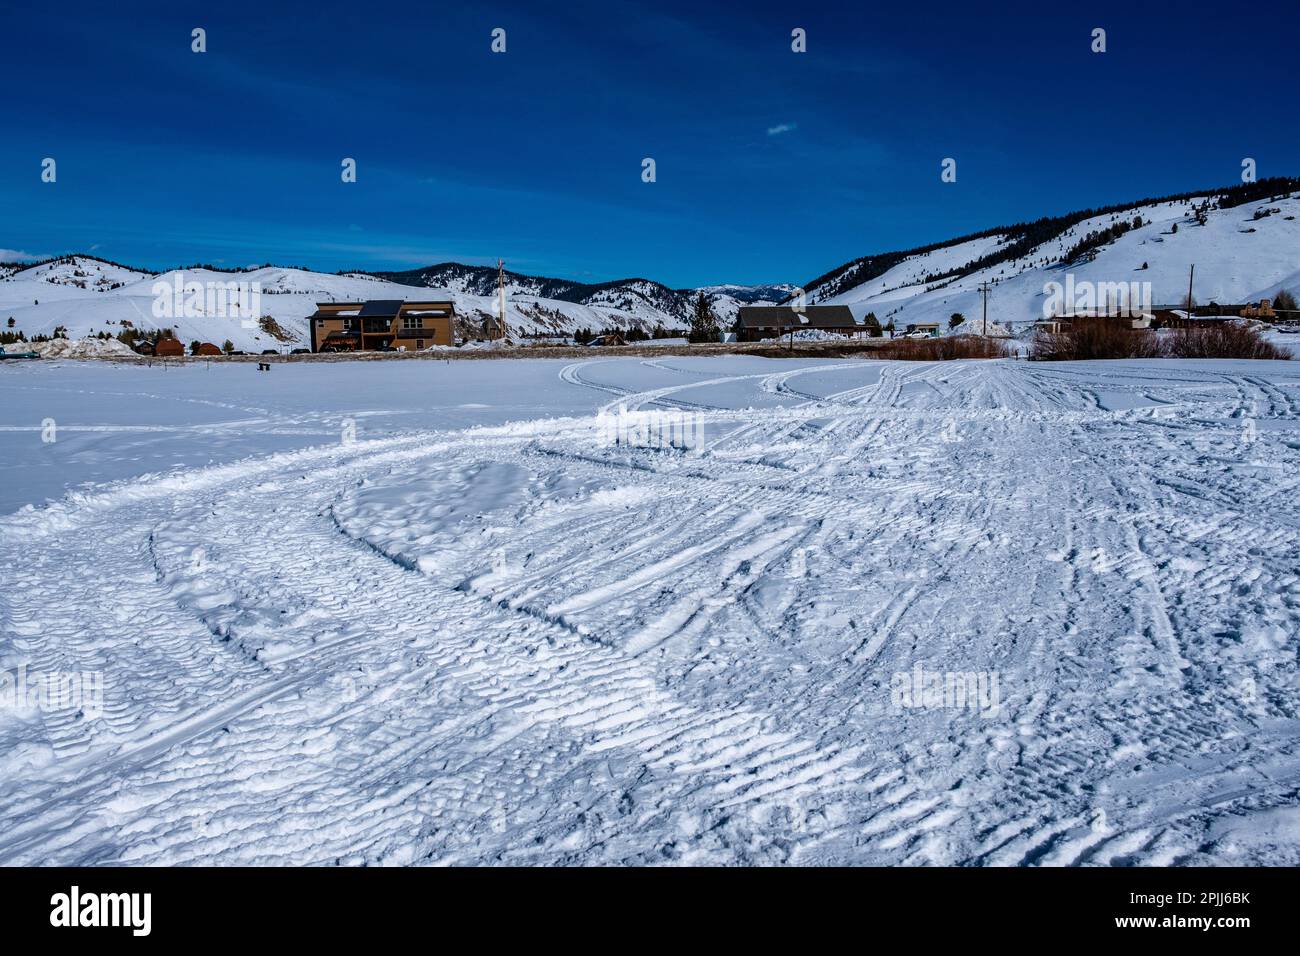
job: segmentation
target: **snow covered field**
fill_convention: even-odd
[[[786,361],[734,356],[705,359],[357,363],[159,368],[64,362],[0,365],[0,693],[0,863],[706,863],[1041,864],[1300,863],[1300,727],[1296,629],[1300,608],[1300,363],[1159,361],[1102,363]],[[619,407],[675,413],[704,433],[692,452],[608,442]],[[80,702],[13,700],[19,668],[29,683],[51,673],[86,675]]]

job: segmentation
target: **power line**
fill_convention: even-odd
[[[504,340],[506,336],[506,306],[504,280],[503,260],[499,257],[498,264],[498,288],[500,315],[499,326],[499,338]]]

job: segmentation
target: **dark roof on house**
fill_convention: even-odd
[[[787,306],[741,306],[737,318],[740,325],[746,328],[769,328],[856,329],[860,327],[855,321],[851,311],[847,305],[809,305],[800,313]]]
[[[391,318],[396,317],[403,304],[403,300],[368,300],[364,304],[359,314],[360,317],[384,317]]]
[[[427,300],[417,301],[395,300],[370,300],[365,302],[343,303],[317,303],[317,311],[307,318],[312,319],[336,319],[365,317],[394,319],[399,315],[455,316],[454,302],[450,300]]]

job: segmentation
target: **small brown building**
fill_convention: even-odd
[[[427,301],[371,300],[364,302],[340,303],[317,303],[317,311],[309,317],[311,351],[316,352],[344,352],[378,350],[421,350],[434,345],[453,345],[454,304],[449,300]]]
[[[206,342],[199,343],[193,354],[199,356],[220,356],[223,354],[220,348],[214,344]]]
[[[185,352],[184,346],[175,338],[167,337],[161,337],[145,344],[140,350],[143,354],[159,357],[175,357],[184,356]]]
[[[800,312],[789,306],[742,306],[738,311],[736,323],[737,338],[744,343],[779,337],[792,331],[817,330],[847,335],[853,335],[865,331],[865,327],[856,322],[849,307],[844,305],[808,305]]]

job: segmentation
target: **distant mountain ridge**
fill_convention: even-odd
[[[590,306],[609,307],[647,320],[662,321],[665,317],[681,323],[688,323],[695,298],[701,291],[713,303],[721,318],[734,319],[736,304],[779,301],[793,292],[794,286],[779,284],[753,286],[727,285],[674,289],[653,280],[637,277],[595,283],[536,276],[504,270],[507,296],[530,296]],[[398,271],[373,271],[366,273],[389,282],[426,288],[449,289],[470,295],[491,296],[497,293],[499,277],[497,268],[446,262],[417,269]]]
[[[773,304],[793,293],[795,287],[784,283],[750,286],[729,284],[676,290],[653,280],[637,277],[594,283],[530,275],[505,269],[504,275],[507,298],[533,299],[532,308],[544,311],[548,303],[566,303],[608,310],[631,321],[611,322],[608,327],[628,328],[630,324],[648,327],[683,328],[689,323],[696,297],[703,291],[721,322],[731,322],[740,304]],[[445,290],[480,299],[494,299],[498,289],[498,271],[495,267],[446,262],[409,270],[345,270],[333,275],[344,278],[365,278],[412,288]],[[74,267],[56,281],[77,284],[78,262],[98,263],[118,275],[128,274],[137,279],[155,274],[93,255],[65,255],[30,263],[0,264],[0,280],[26,270],[70,264]],[[218,273],[235,277],[268,270],[329,276],[299,267],[282,267],[268,264],[252,269],[229,269],[202,263],[160,273]]]
[[[853,259],[808,282],[803,289],[808,304],[846,305],[860,322],[870,311],[882,325],[934,322],[946,328],[954,315],[978,319],[987,297],[990,320],[1014,329],[1043,316],[1047,287],[1069,276],[1076,282],[1102,284],[1138,282],[1149,285],[1155,303],[1182,303],[1195,265],[1195,294],[1199,302],[1237,303],[1273,296],[1282,288],[1300,295],[1300,177],[1278,177],[1234,186],[1112,205],[989,229],[909,250],[879,253]],[[182,340],[229,341],[246,350],[283,345],[248,318],[206,315],[165,323],[152,317],[154,283],[178,281],[257,283],[262,292],[261,309],[299,345],[307,342],[307,319],[317,302],[445,296],[454,301],[462,337],[473,337],[498,307],[496,268],[447,262],[411,270],[326,273],[274,266],[235,270],[197,264],[157,275],[94,256],[63,256],[36,263],[0,263],[0,325],[29,336],[65,333],[74,337],[167,326]],[[576,330],[683,329],[688,325],[696,296],[706,295],[723,329],[731,325],[741,305],[787,302],[800,290],[792,285],[717,285],[678,290],[642,277],[593,283],[506,272],[507,325],[513,336],[571,336]]]

